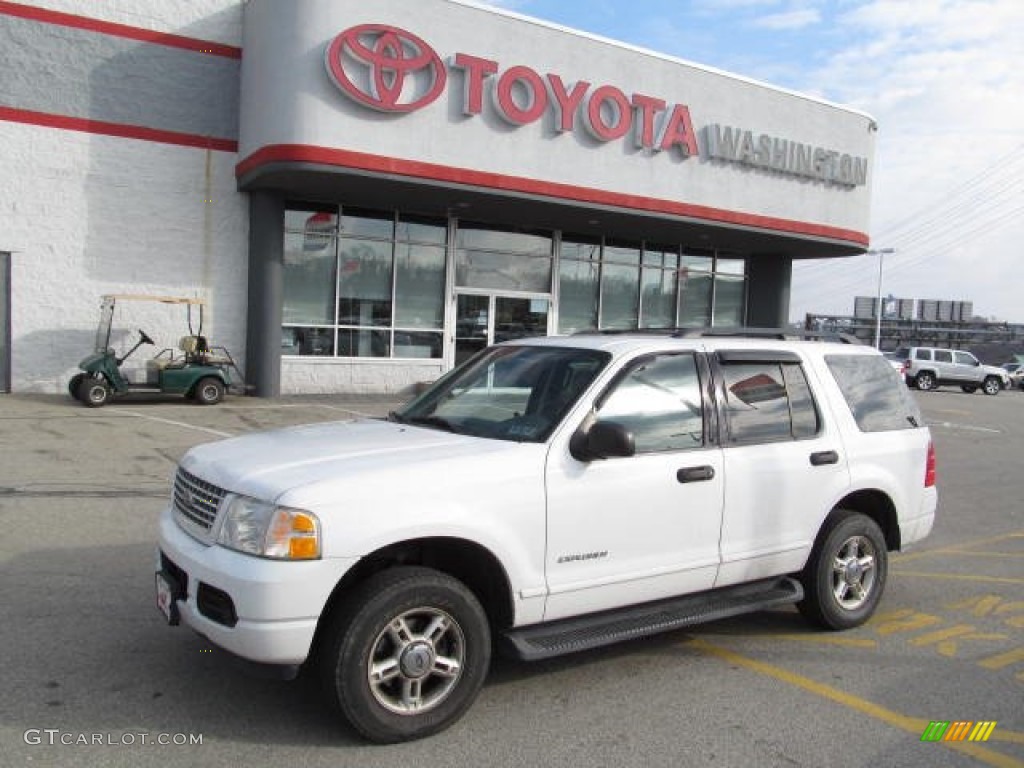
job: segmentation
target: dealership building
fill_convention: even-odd
[[[793,259],[853,256],[866,250],[876,125],[865,113],[718,70],[464,0],[48,0],[0,3],[0,167],[6,182],[0,190],[0,391],[59,392],[92,346],[103,294],[189,295],[206,301],[204,334],[237,357],[253,393],[407,393],[489,343],[517,337],[605,329],[786,324]],[[140,327],[164,348],[186,332],[183,318],[162,305],[119,306],[112,343],[123,352],[136,342]]]

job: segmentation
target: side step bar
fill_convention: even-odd
[[[798,602],[804,598],[803,587],[792,578],[785,577],[731,587],[547,623],[509,630],[503,637],[505,650],[518,659],[533,661],[595,648],[693,625]]]

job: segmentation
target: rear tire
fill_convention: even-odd
[[[800,612],[810,623],[826,629],[837,630],[852,628],[863,624],[874,612],[883,593],[887,575],[887,545],[882,531],[871,518],[851,510],[839,510],[816,543],[806,566],[800,577],[806,596],[798,605]]]
[[[488,672],[491,653],[491,637],[487,616],[473,593],[460,582],[443,573],[423,567],[396,567],[380,572],[357,587],[327,627],[319,652],[318,665],[327,697],[351,725],[366,738],[377,743],[393,743],[425,737],[445,729],[458,720],[476,699]]]
[[[917,374],[915,378],[915,384],[918,389],[922,391],[928,391],[936,389],[936,381],[934,375],[931,373],[926,371]]]
[[[78,399],[78,391],[81,383],[88,375],[84,373],[78,373],[71,377],[68,383],[68,392],[73,398]]]
[[[85,377],[79,383],[77,390],[77,396],[80,401],[88,407],[95,408],[101,407],[108,403],[111,398],[111,390],[109,385],[104,378]]]
[[[220,402],[224,396],[224,385],[219,379],[212,377],[207,377],[200,380],[195,386],[192,391],[192,395],[197,402],[202,405],[214,405]]]

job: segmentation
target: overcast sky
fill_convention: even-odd
[[[884,257],[883,294],[904,298],[970,300],[977,315],[1024,324],[1024,0],[627,0],[492,0],[489,4],[855,107],[874,115],[879,125],[873,189],[871,248],[896,250]],[[804,262],[795,267],[790,319],[803,319],[805,313],[852,315],[854,295],[874,296],[878,287],[878,256],[866,255],[847,259]]]

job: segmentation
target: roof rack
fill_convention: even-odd
[[[798,339],[821,341],[832,341],[841,343],[858,345],[863,344],[856,336],[844,333],[813,331],[798,329],[743,327],[716,328],[706,327],[669,327],[665,328],[621,329],[598,329],[579,331],[572,335],[660,335],[676,338],[726,337],[745,338],[761,338],[781,340]]]

